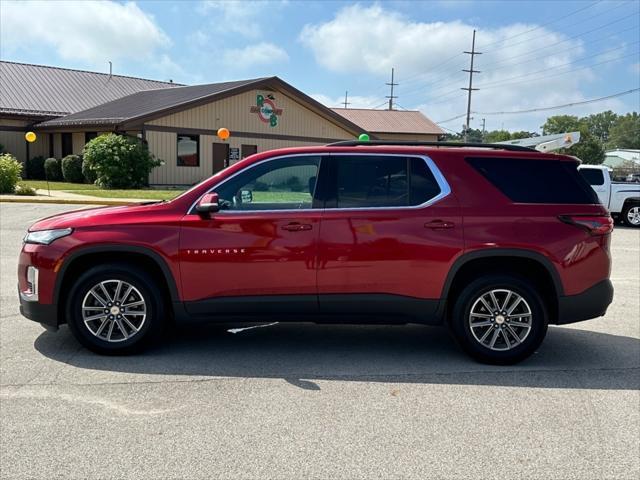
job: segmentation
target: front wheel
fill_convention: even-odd
[[[640,204],[628,204],[623,208],[622,215],[622,220],[624,224],[630,227],[636,228],[640,227]]]
[[[117,264],[97,266],[80,275],[71,290],[67,307],[67,317],[69,328],[80,343],[92,351],[102,354],[124,354],[133,353],[142,349],[159,338],[163,330],[165,309],[158,287],[152,277],[142,270],[134,267]]]
[[[526,279],[508,275],[492,275],[474,280],[463,289],[455,302],[450,322],[450,326],[456,340],[467,353],[480,362],[495,364],[514,364],[530,356],[539,346],[546,335],[548,320],[545,305],[535,288]]]

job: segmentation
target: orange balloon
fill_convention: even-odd
[[[218,129],[217,134],[218,137],[223,140],[227,140],[230,136],[230,131],[226,128],[223,127]]]

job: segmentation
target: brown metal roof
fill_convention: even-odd
[[[116,125],[172,109],[204,99],[212,99],[216,96],[230,91],[234,92],[241,87],[252,85],[264,80],[260,78],[247,80],[173,88],[141,91],[67,116],[40,123],[38,127],[51,127],[89,125]]]
[[[386,110],[333,108],[332,110],[368,132],[373,133],[398,133],[443,135],[444,131],[419,111]]]
[[[313,111],[348,131],[358,134],[364,130],[346,118],[336,113],[277,77],[261,78],[228,82],[143,91],[79,112],[37,124],[37,127],[45,129],[58,128],[86,127],[103,125],[123,129],[140,127],[149,120],[197,106],[215,101],[253,89],[261,88],[284,91],[291,97]]]
[[[15,115],[51,117],[80,111],[144,90],[165,88],[177,86],[172,83],[125,76],[21,63],[0,61],[0,113]]]

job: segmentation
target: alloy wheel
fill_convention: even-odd
[[[130,339],[139,333],[145,322],[147,315],[147,304],[141,292],[134,286],[122,280],[110,279],[98,283],[91,288],[84,297],[82,304],[82,317],[85,325],[91,334],[100,339],[111,343],[124,341]]]
[[[640,225],[640,206],[634,206],[627,211],[627,218],[629,222],[630,223],[634,225]]]
[[[470,330],[475,340],[485,347],[495,351],[505,351],[517,347],[526,339],[532,329],[532,311],[529,305],[521,295],[509,289],[494,289],[480,295],[472,305],[468,319]]]

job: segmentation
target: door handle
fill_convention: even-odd
[[[449,229],[453,228],[455,224],[453,222],[440,220],[433,220],[433,221],[425,223],[423,227],[436,230],[439,229]]]
[[[299,231],[307,231],[312,229],[312,225],[311,224],[291,223],[281,227],[281,229],[288,231],[296,232]]]

